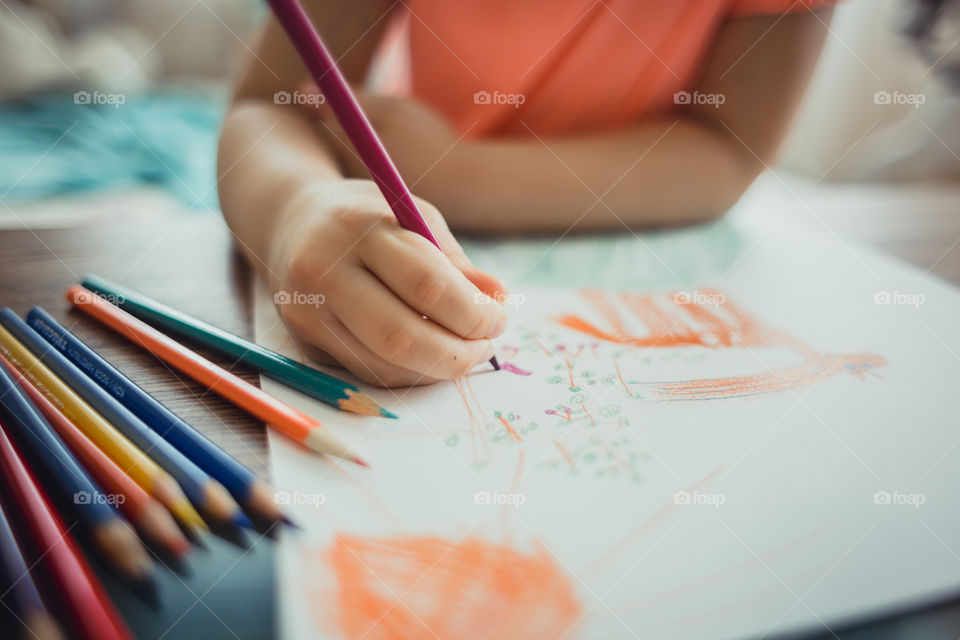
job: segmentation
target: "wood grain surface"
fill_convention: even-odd
[[[205,213],[186,213],[182,215],[132,215],[111,225],[70,229],[14,230],[0,232],[0,303],[23,315],[34,305],[41,306],[119,369],[204,434],[265,478],[268,472],[264,425],[203,388],[90,318],[70,309],[63,295],[68,285],[78,283],[86,273],[96,273],[243,337],[252,338],[252,307],[249,299],[251,271],[233,246],[227,229],[220,218]],[[259,384],[257,375],[199,347],[197,351],[252,383]]]

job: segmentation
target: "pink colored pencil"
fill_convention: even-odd
[[[317,31],[298,0],[267,0],[270,6],[320,90],[324,95],[362,161],[378,186],[401,226],[426,238],[442,251],[439,243],[415,204],[411,193]],[[489,361],[498,371],[500,367],[495,356]]]

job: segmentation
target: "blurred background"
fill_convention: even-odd
[[[266,13],[265,3],[252,0],[5,0],[0,3],[0,224],[7,227],[55,225],[82,215],[98,216],[168,208],[207,211],[216,209],[215,143],[231,80],[253,44]],[[822,183],[903,183],[948,186],[960,183],[960,3],[923,0],[849,0],[837,8],[823,55],[776,172]],[[401,26],[382,54],[378,69],[402,61],[404,48]]]

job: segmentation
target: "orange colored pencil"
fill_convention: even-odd
[[[285,435],[318,452],[343,458],[368,467],[364,461],[350,451],[348,446],[323,427],[319,421],[275,398],[195,353],[121,309],[109,303],[87,289],[74,285],[67,290],[67,299],[78,308],[157,357],[249,413],[272,426]]]
[[[70,534],[52,508],[48,497],[25,465],[20,454],[7,434],[5,425],[0,422],[0,476],[22,519],[32,533],[35,546],[42,554],[38,562],[50,575],[74,624],[73,629],[77,636],[89,640],[132,640],[133,636],[118,613]]]
[[[190,549],[190,544],[168,511],[129,476],[105,453],[99,448],[4,357],[0,354],[0,362],[60,436],[66,445],[106,492],[118,497],[116,507],[143,535],[164,548],[178,558],[182,558]]]

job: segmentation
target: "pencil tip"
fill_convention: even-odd
[[[358,456],[354,456],[352,460],[357,464],[364,467],[369,468],[370,466],[366,461],[359,457]]]
[[[380,406],[379,410],[381,417],[384,417],[393,419],[397,419],[399,417],[392,412]]]
[[[159,610],[161,603],[158,584],[154,578],[148,575],[135,580],[130,583],[132,591],[136,594],[149,606],[155,610]]]
[[[493,367],[494,369],[499,371],[501,368],[497,359],[494,355],[489,361],[489,362]]]
[[[253,523],[248,516],[238,509],[235,513],[231,520],[234,525],[239,528],[244,529],[249,529],[253,527]]]
[[[300,530],[303,528],[285,514],[281,516],[281,521],[287,525],[295,529]]]

